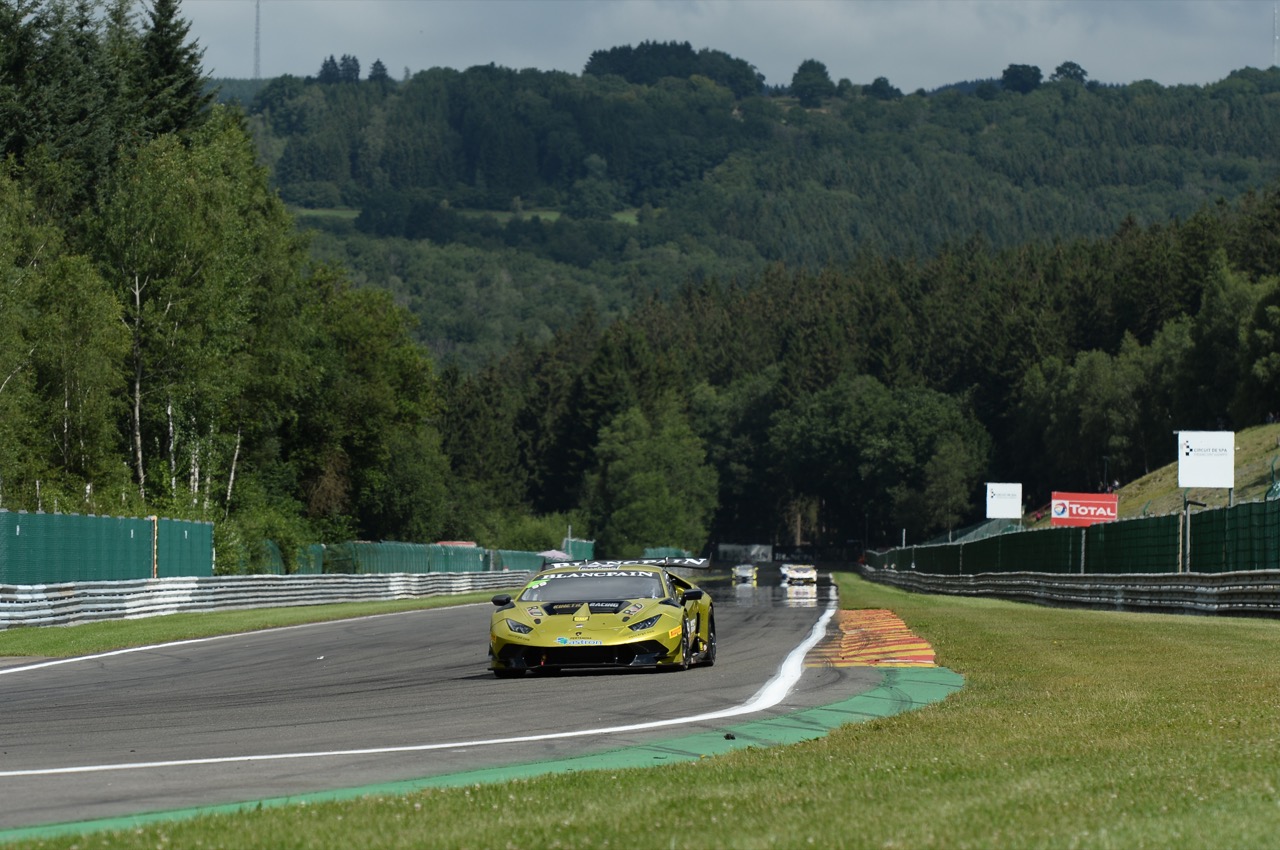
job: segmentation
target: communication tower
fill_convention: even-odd
[[[260,61],[260,12],[261,0],[255,0],[255,26],[254,49],[254,59],[253,76],[255,80],[261,78]]]

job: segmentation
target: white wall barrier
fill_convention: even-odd
[[[0,630],[21,626],[66,625],[101,620],[138,618],[176,613],[390,600],[503,589],[524,584],[533,574],[525,571],[408,574],[250,575],[149,579],[33,585],[0,585]]]

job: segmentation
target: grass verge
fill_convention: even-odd
[[[749,749],[695,763],[656,768],[556,775],[501,784],[424,791],[402,796],[200,817],[121,832],[30,841],[14,847],[397,848],[648,848],[652,847],[1003,848],[1243,848],[1275,846],[1280,818],[1280,622],[1062,610],[990,600],[918,595],[841,576],[843,606],[892,609],[935,647],[939,663],[965,675],[966,687],[946,700],[917,711],[844,727],[822,739],[787,747]]]

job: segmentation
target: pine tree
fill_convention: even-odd
[[[146,129],[153,134],[185,131],[200,125],[206,118],[215,93],[206,91],[208,79],[202,68],[203,50],[188,40],[189,23],[179,17],[178,0],[155,0],[143,30],[139,86],[141,112],[146,116]]]
[[[360,63],[356,57],[348,54],[344,54],[339,61],[339,76],[341,82],[358,82],[360,77]]]
[[[18,0],[14,2],[0,3],[0,154],[21,154],[27,142],[27,127],[30,117],[24,103],[27,85],[34,73],[38,55],[38,32],[33,13],[37,5],[35,0]]]
[[[332,54],[322,61],[321,67],[318,75],[316,81],[322,84],[329,84],[336,83],[341,81],[341,73],[338,62]]]

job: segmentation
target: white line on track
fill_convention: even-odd
[[[76,766],[57,768],[0,771],[0,778],[69,774],[283,760],[415,752],[519,743],[629,732],[729,718],[765,710],[780,703],[795,685],[803,672],[804,658],[808,651],[821,640],[836,609],[834,605],[829,605],[812,629],[809,635],[788,654],[773,677],[749,700],[739,705],[717,711],[684,717],[620,726],[504,738],[458,742],[344,750],[223,757],[147,762]],[[118,653],[103,653],[100,657]]]

